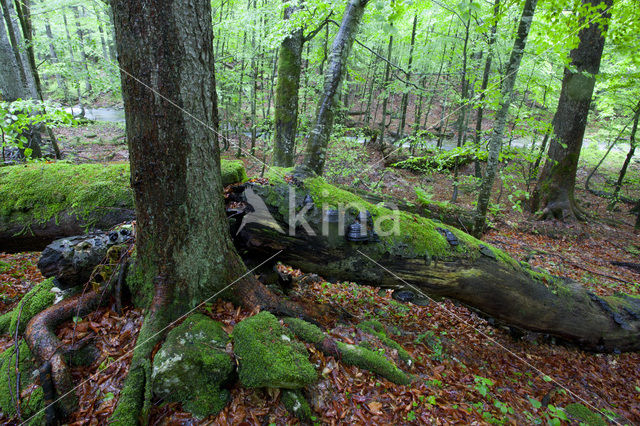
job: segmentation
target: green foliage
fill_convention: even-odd
[[[399,344],[394,340],[388,337],[387,332],[383,325],[379,322],[375,320],[366,320],[357,325],[358,328],[368,333],[377,337],[384,345],[397,351],[400,359],[410,365],[413,361],[413,360],[407,351]]]
[[[294,390],[284,389],[282,396],[282,401],[285,406],[290,413],[302,421],[307,421],[311,420],[312,413],[311,408],[300,390]]]
[[[2,137],[0,149],[14,146],[24,151],[25,157],[29,158],[32,152],[31,148],[25,148],[27,140],[23,133],[33,126],[41,125],[52,126],[68,126],[75,123],[71,115],[50,102],[42,102],[34,100],[19,100],[12,102],[0,101],[0,130]]]

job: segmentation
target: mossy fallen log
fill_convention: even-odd
[[[233,228],[237,245],[246,258],[263,258],[277,250],[282,250],[277,259],[305,271],[321,273],[325,278],[349,281],[391,288],[410,288],[428,295],[455,299],[507,325],[551,335],[595,351],[624,351],[640,349],[640,298],[626,295],[599,297],[577,283],[534,271],[516,261],[500,250],[490,246],[457,229],[438,224],[426,218],[372,204],[347,191],[335,188],[319,177],[288,179],[298,185],[291,185],[281,177],[291,170],[276,170],[269,175],[269,184],[247,184],[240,195],[251,206]],[[369,211],[377,235],[369,233],[363,238],[349,241],[346,235],[350,226],[357,222],[359,211]],[[299,220],[303,210],[305,222]]]
[[[129,222],[134,219],[133,193],[130,186],[129,163],[89,164],[76,165],[64,162],[38,163],[0,168],[0,252],[41,250],[54,240],[59,238],[78,235],[97,229],[105,230],[123,222]],[[223,185],[242,181],[247,178],[242,162],[222,160]]]

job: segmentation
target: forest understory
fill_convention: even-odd
[[[399,359],[397,351],[386,354],[419,380],[408,386],[395,385],[365,370],[343,364],[308,345],[311,361],[321,373],[320,381],[306,390],[316,424],[431,424],[445,418],[447,422],[528,424],[579,421],[559,408],[578,403],[605,414],[610,421],[626,424],[640,423],[639,353],[596,354],[565,346],[536,333],[515,335],[462,305],[448,300],[418,304],[399,302],[392,297],[392,292],[348,282],[331,283],[310,273],[279,265],[281,271],[294,277],[294,286],[289,295],[294,301],[327,303],[353,317],[340,321],[326,316],[320,325],[333,337],[347,343],[367,343],[374,347],[382,347],[381,342],[355,327],[362,320],[378,319],[416,362],[409,366]],[[518,210],[518,201],[505,189],[495,192],[492,202],[500,205],[490,218],[491,230],[482,238],[517,259],[556,275],[574,279],[603,297],[618,292],[640,295],[640,273],[611,262],[635,262],[640,254],[640,238],[633,228],[634,216],[625,203],[610,212],[603,200],[581,188],[600,150],[584,156],[579,168],[576,197],[594,217],[587,222],[564,223],[555,221],[534,222]],[[111,304],[80,320],[65,322],[56,332],[61,341],[69,344],[89,338],[98,352],[91,365],[71,368],[80,399],[79,408],[69,420],[70,424],[101,424],[107,420],[115,408],[142,321],[142,311],[127,307],[118,315]],[[330,182],[388,195],[412,203],[420,203],[414,187],[423,188],[431,201],[449,204],[453,179],[448,170],[419,173],[384,166],[383,155],[373,148],[347,139],[335,138],[325,174]],[[281,402],[281,391],[248,389],[237,385],[230,388],[231,400],[218,416],[202,420],[193,418],[177,404],[154,398],[149,424],[297,424]],[[73,163],[128,161],[122,125],[96,124],[58,130],[64,156]],[[35,265],[40,253],[0,254],[0,314],[11,310],[28,290],[43,280]],[[199,310],[224,324],[228,333],[241,320],[255,313],[219,300]],[[476,189],[463,178],[473,174],[473,163],[460,168],[461,185],[457,206],[471,211]],[[249,176],[261,176],[263,154],[258,148],[254,156],[242,156]],[[603,168],[594,176],[592,185],[605,184],[614,171]],[[5,334],[0,339],[0,351],[14,345],[13,337]],[[634,161],[629,172],[631,178],[640,174],[640,167]],[[526,190],[527,182],[521,178],[513,190]],[[520,170],[517,158],[502,166]],[[21,400],[28,400],[30,389],[21,389]],[[604,417],[593,416],[592,423],[604,422]],[[3,422],[19,424],[21,420],[4,418]],[[233,148],[222,156],[234,159]]]

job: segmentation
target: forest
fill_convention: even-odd
[[[632,425],[640,423],[640,160],[636,155],[640,109],[640,10],[639,0],[245,0],[0,0],[0,131],[0,423],[17,425],[372,424],[529,424]]]

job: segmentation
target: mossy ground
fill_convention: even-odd
[[[15,308],[8,312],[0,316],[0,333],[5,333],[14,334],[17,326],[20,334],[25,330],[28,323],[34,316],[51,305],[55,299],[55,294],[51,290],[55,285],[52,277],[38,284],[23,296],[21,300]]]
[[[3,373],[0,376],[0,407],[3,413],[8,417],[13,417],[16,413],[16,408],[11,396],[11,392],[15,395],[16,377],[15,366],[15,347],[13,345],[0,354],[0,369]],[[42,388],[39,386],[32,390],[28,398],[22,398],[20,406],[21,410],[22,418],[26,420],[33,416],[35,417],[29,421],[29,424],[38,425],[44,423],[44,411],[39,412],[44,406]],[[23,340],[19,345],[20,390],[23,390],[34,382],[32,374],[36,367],[29,349],[26,343]]]
[[[385,327],[379,322],[375,320],[365,320],[356,327],[376,337],[386,346],[397,351],[399,359],[410,365],[413,361],[408,352],[399,344],[388,336]]]
[[[308,359],[309,355],[305,346],[294,339],[293,335],[279,323],[273,315],[267,312],[262,312],[254,316],[246,319],[237,324],[233,330],[234,352],[239,363],[239,377],[242,384],[247,387],[269,387],[294,389],[303,387],[313,382],[318,378],[315,369]]]

